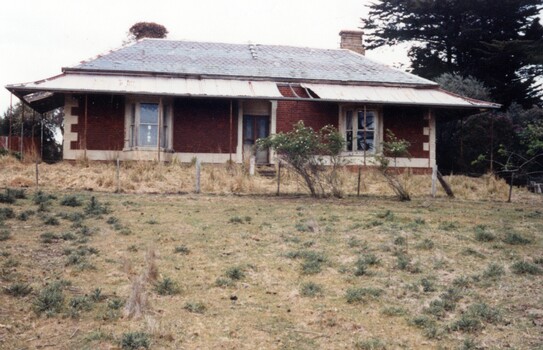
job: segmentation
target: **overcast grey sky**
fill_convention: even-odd
[[[3,87],[8,84],[34,81],[59,74],[62,67],[71,66],[102,53],[121,46],[131,25],[140,21],[159,22],[169,30],[169,39],[239,43],[279,44],[323,48],[339,48],[339,30],[344,29],[356,29],[361,26],[361,18],[367,15],[368,9],[364,6],[372,0],[230,0],[226,1],[216,0],[98,0],[86,1],[64,0],[3,1],[0,16],[0,115],[9,107],[10,93]],[[405,48],[396,48],[374,52],[368,52],[368,56],[384,63],[391,64],[405,60]]]

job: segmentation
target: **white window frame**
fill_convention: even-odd
[[[382,134],[381,130],[382,126],[382,114],[379,108],[363,106],[345,106],[341,108],[340,130],[346,142],[344,152],[349,155],[374,155],[379,152],[382,138]],[[369,150],[358,150],[357,140],[359,131],[373,132],[373,149]],[[359,130],[358,124],[359,113],[363,116],[371,113],[374,117],[374,122],[373,129]],[[352,131],[352,136],[351,143],[352,149],[348,150],[347,139],[347,131]],[[352,122],[351,129],[347,129],[347,116],[350,111],[352,114]]]
[[[155,150],[170,151],[173,147],[173,103],[172,99],[164,98],[143,96],[145,97],[131,97],[126,99],[125,118],[125,150]],[[141,104],[154,104],[158,105],[157,144],[141,146],[138,139],[141,125]]]

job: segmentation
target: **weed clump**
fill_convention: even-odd
[[[93,196],[92,196],[90,201],[87,205],[85,209],[85,213],[88,215],[98,217],[109,213],[109,209],[106,205],[101,203]]]
[[[371,339],[357,341],[354,345],[354,348],[358,350],[383,350],[387,349],[386,345],[381,339],[377,338],[369,338]]]
[[[50,244],[59,239],[59,237],[55,234],[51,232],[45,232],[40,235],[40,239],[41,243],[48,244]]]
[[[73,297],[68,303],[69,308],[70,306],[69,313],[70,317],[75,318],[79,316],[82,311],[90,311],[92,308],[93,304],[89,297],[85,296],[75,296],[77,297]]]
[[[486,304],[484,303],[472,304],[462,315],[461,315],[459,319],[452,323],[450,327],[451,330],[467,332],[475,332],[481,330],[485,324],[483,322],[491,323],[495,324],[501,321],[501,315],[499,310],[491,308]]]
[[[73,195],[66,195],[61,199],[60,203],[62,206],[77,207],[82,205],[83,204],[81,200],[77,196]]]
[[[0,241],[5,241],[11,238],[11,232],[6,229],[0,231]]]
[[[305,297],[312,297],[321,296],[323,293],[323,289],[320,285],[313,282],[308,282],[301,285],[300,294]]]
[[[32,292],[32,288],[29,284],[21,283],[15,283],[5,288],[5,293],[12,296],[17,297],[22,297],[26,296]]]
[[[518,261],[511,265],[511,270],[516,274],[522,275],[523,274],[535,275],[539,275],[543,273],[543,270],[538,266],[534,264],[524,261]]]
[[[351,304],[365,302],[368,297],[373,298],[377,298],[382,295],[383,291],[382,289],[374,288],[349,288],[346,292],[345,296],[347,303]]]
[[[143,348],[145,349],[149,349],[151,343],[149,338],[150,338],[148,334],[143,332],[130,332],[122,334],[121,343],[121,349],[126,350],[138,350]]]
[[[508,231],[510,232],[507,232],[503,240],[503,242],[504,242],[511,245],[526,245],[531,243],[531,240],[530,240],[515,232],[514,232]]]
[[[189,254],[190,253],[190,249],[185,245],[181,245],[174,248],[174,253],[185,255]]]
[[[242,267],[236,266],[235,267],[231,267],[226,270],[225,275],[227,277],[230,279],[235,281],[243,279],[245,276],[244,270]]]
[[[3,208],[0,208],[0,220],[4,220],[13,218],[15,217],[15,213],[12,208],[5,207],[1,207]]]
[[[177,283],[171,279],[167,277],[166,277],[159,281],[155,284],[155,291],[160,295],[174,295],[179,293],[180,289]]]
[[[36,298],[33,305],[34,307],[34,311],[38,314],[45,313],[48,317],[60,312],[63,305],[64,299],[62,288],[62,284],[58,283],[55,283],[48,286],[41,290],[39,294]]]
[[[495,240],[496,238],[494,235],[486,230],[486,226],[482,225],[479,225],[475,227],[475,240],[479,241],[480,242],[490,242]]]
[[[505,270],[503,266],[495,263],[490,263],[483,273],[483,277],[487,279],[496,280],[497,280],[504,275],[505,275]]]
[[[206,310],[207,309],[206,307],[203,303],[199,302],[190,302],[190,301],[186,303],[185,304],[183,308],[188,311],[194,313],[203,314]]]
[[[34,194],[33,199],[34,204],[39,205],[46,204],[51,200],[56,199],[56,196],[48,194],[45,193],[40,190],[41,191],[38,191]]]

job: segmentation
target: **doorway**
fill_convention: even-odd
[[[270,124],[270,120],[269,116],[244,115],[243,118],[243,153],[244,159],[253,155],[255,156],[255,162],[260,165],[269,163],[269,154],[268,150],[258,150],[256,147],[256,141],[260,138],[264,138],[269,136]]]

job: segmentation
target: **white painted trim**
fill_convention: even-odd
[[[73,125],[78,125],[78,116],[72,114],[72,107],[78,107],[77,100],[69,94],[65,95],[64,116],[64,127],[63,146],[63,150],[64,158],[66,158],[66,155],[71,153],[72,151],[70,147],[72,141],[78,141],[78,133],[71,131]]]
[[[237,140],[238,140],[236,150],[236,162],[238,163],[242,163],[243,161],[243,115],[244,103],[243,101],[239,101],[238,113],[238,117]]]
[[[428,136],[429,136],[430,132],[430,128],[428,127],[424,127],[423,130],[423,135]]]
[[[270,135],[273,135],[277,133],[277,111],[278,103],[276,100],[272,100],[271,103],[270,125]],[[270,150],[269,159],[269,160],[271,164],[275,164],[276,154],[275,150]]]
[[[430,146],[428,142],[424,142],[423,145],[423,151],[430,151]]]
[[[430,109],[429,114],[429,127],[430,131],[429,138],[429,145],[430,149],[429,154],[429,159],[430,167],[434,167],[436,164],[436,119],[432,109]]]

